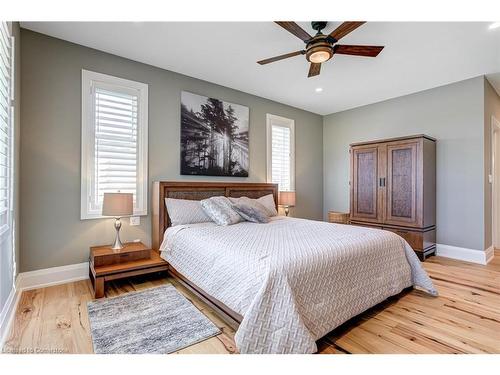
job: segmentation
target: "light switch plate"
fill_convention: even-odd
[[[136,226],[140,225],[140,216],[131,216],[130,219],[130,226]]]
[[[489,183],[492,184],[493,182],[493,175],[489,174],[488,177]]]

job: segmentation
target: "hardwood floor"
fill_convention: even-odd
[[[472,264],[440,257],[431,257],[423,265],[433,279],[440,295],[437,299],[416,290],[405,292],[377,306],[346,323],[318,341],[319,353],[351,353],[500,353],[500,251],[496,251],[494,259],[486,266]],[[65,353],[93,353],[86,307],[87,302],[93,300],[89,281],[81,281],[52,287],[23,292],[9,338],[3,351],[26,353],[38,352]],[[234,330],[227,325],[206,305],[184,287],[171,278],[162,276],[148,276],[110,283],[106,291],[106,297],[116,296],[130,291],[141,290],[171,282],[222,330],[222,334],[182,350],[177,353],[235,353]]]

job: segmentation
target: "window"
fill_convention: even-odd
[[[12,181],[12,170],[13,114],[13,102],[14,98],[13,91],[13,60],[12,47],[13,45],[8,26],[6,22],[1,22],[0,25],[0,120],[0,235],[9,230],[12,217],[11,213],[12,209]]]
[[[294,126],[294,120],[288,119],[283,117],[267,114],[267,181],[279,184],[279,191],[295,191],[295,149]]]
[[[81,219],[101,218],[103,196],[105,192],[116,192],[133,193],[134,201],[134,215],[147,215],[147,195],[148,187],[147,172],[148,152],[147,148],[148,130],[148,85],[98,73],[82,70],[82,132]]]
[[[15,235],[14,206],[14,170],[13,166],[14,128],[14,39],[11,35],[9,23],[1,21],[0,26],[0,313],[11,293],[14,285],[16,264],[14,239]]]

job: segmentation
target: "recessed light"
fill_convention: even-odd
[[[490,30],[493,29],[499,28],[500,26],[500,22],[496,22],[492,23],[489,27]]]
[[[319,87],[314,90],[318,93],[319,93],[323,91],[324,90],[320,87]]]

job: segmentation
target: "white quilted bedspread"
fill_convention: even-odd
[[[241,353],[311,353],[317,350],[315,341],[344,322],[412,285],[420,286],[433,295],[437,294],[430,279],[425,272],[412,249],[401,237],[388,231],[293,218],[276,217],[268,224],[257,224],[246,222],[224,227],[210,223],[192,224],[168,228],[161,249],[161,256],[172,265],[175,269],[209,294],[244,317],[235,336],[236,345]]]

